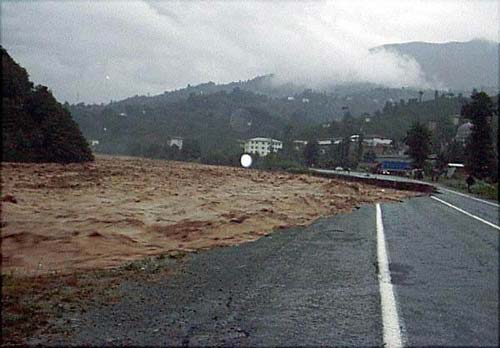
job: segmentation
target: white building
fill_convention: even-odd
[[[308,142],[304,140],[294,140],[293,142],[293,146],[296,151],[300,151],[304,149]]]
[[[458,127],[455,139],[458,142],[465,144],[472,132],[473,125],[471,122],[467,122]]]
[[[364,150],[368,151],[372,151],[378,156],[386,154],[393,149],[393,140],[379,136],[368,136],[363,139],[363,144]]]
[[[271,138],[258,137],[247,140],[244,145],[244,152],[252,154],[257,154],[262,157],[267,155],[272,152],[277,152],[283,148],[283,144],[281,141]]]
[[[385,138],[381,137],[374,136],[363,139],[363,141],[366,145],[370,147],[383,146],[388,146],[392,145],[393,142],[392,139]]]
[[[183,138],[181,137],[171,137],[168,142],[168,146],[172,147],[173,146],[175,145],[179,150],[181,150],[183,146]]]

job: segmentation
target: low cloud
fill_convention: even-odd
[[[106,2],[2,2],[2,43],[19,63],[29,71],[33,80],[49,86],[60,100],[94,102],[105,102],[139,94],[154,94],[206,81],[223,82],[248,79],[263,74],[274,73],[278,81],[303,83],[313,87],[340,82],[365,81],[396,87],[405,86],[436,86],[423,79],[419,66],[414,60],[383,51],[370,53],[369,49],[380,44],[418,40],[438,42],[456,40],[463,41],[478,37],[496,39],[498,26],[492,12],[496,13],[496,2],[443,1],[387,2],[352,1],[298,2],[227,1],[223,2],[202,1],[174,2],[170,1]]]

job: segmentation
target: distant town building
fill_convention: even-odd
[[[457,132],[455,138],[456,141],[460,143],[465,144],[472,131],[472,127],[473,127],[472,123],[468,122],[467,122],[458,127]]]
[[[90,140],[89,143],[90,141],[90,146],[94,147],[95,146],[99,145],[99,140]]]
[[[333,139],[328,139],[324,140],[318,140],[319,153],[322,155],[326,154],[328,149],[329,148],[333,145],[334,141]]]
[[[288,99],[286,100],[290,101],[294,101],[296,99],[292,96],[290,96],[286,98]]]
[[[326,154],[329,148],[335,145],[338,145],[342,143],[343,139],[341,138],[329,138],[331,139],[326,139],[318,140],[319,152],[319,153],[323,155]]]
[[[173,146],[175,145],[179,150],[182,150],[183,144],[183,138],[181,137],[171,137],[168,142],[168,146],[172,147]]]
[[[435,132],[437,128],[437,122],[435,121],[429,121],[427,127],[428,125],[428,129],[432,132]]]
[[[309,141],[301,140],[294,140],[293,142],[293,146],[296,151],[300,151],[304,149],[308,142]]]
[[[309,98],[302,98],[302,103],[309,103],[310,99],[309,101]]]
[[[458,163],[448,163],[447,166],[447,170],[446,175],[449,179],[450,178],[454,176],[454,174],[459,174],[464,175],[465,173],[465,168],[464,164]]]
[[[383,155],[392,150],[393,146],[393,140],[379,136],[374,135],[372,136],[366,136],[363,140],[363,151],[371,151],[378,155]]]
[[[455,126],[458,126],[460,121],[460,116],[459,114],[455,114],[450,116],[452,124]]]
[[[273,152],[273,153],[277,152],[283,148],[283,144],[281,141],[271,138],[258,137],[252,138],[247,140],[244,145],[244,152],[252,154],[257,154],[262,157],[266,156],[270,153]]]

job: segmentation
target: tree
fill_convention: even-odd
[[[377,157],[376,153],[372,150],[369,150],[363,154],[363,159],[365,162],[369,162],[371,163],[375,162]]]
[[[363,159],[363,147],[364,137],[362,133],[359,134],[359,135],[357,147],[356,162],[358,163],[362,161]]]
[[[184,142],[181,152],[182,152],[182,157],[186,160],[195,159],[199,159],[201,155],[201,150],[199,142],[195,139],[191,139],[187,138]]]
[[[464,118],[470,119],[473,125],[471,134],[466,145],[466,165],[471,174],[481,179],[490,178],[497,180],[497,161],[495,151],[492,140],[491,121],[494,113],[493,104],[489,96],[483,92],[478,93],[474,91],[471,97],[471,102],[466,104],[462,108],[461,113]]]
[[[408,131],[405,139],[405,143],[409,146],[409,154],[413,161],[413,166],[416,168],[423,168],[424,163],[430,153],[431,137],[431,133],[429,129],[421,123],[417,122],[418,123],[414,123]]]
[[[33,84],[29,81],[27,72],[13,60],[4,49],[0,47],[2,70],[2,100],[3,104],[2,111],[2,157],[3,161],[24,162],[55,162],[64,163],[93,161],[93,155],[77,124],[72,118],[70,114],[61,104],[57,102],[48,88],[44,86],[37,86],[33,89]]]
[[[317,162],[319,154],[319,146],[316,140],[315,139],[313,140],[309,140],[307,144],[304,149],[304,156],[306,164],[309,167],[314,166]]]
[[[464,147],[462,143],[461,142],[453,141],[447,147],[444,153],[444,158],[445,158],[447,162],[458,163],[464,163]]]

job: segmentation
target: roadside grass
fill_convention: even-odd
[[[131,262],[115,269],[74,272],[69,274],[48,274],[28,277],[12,274],[2,275],[2,345],[26,345],[26,340],[37,335],[56,334],[67,334],[67,330],[54,324],[54,320],[64,318],[70,313],[84,313],[90,305],[108,305],[119,302],[121,298],[119,287],[124,280],[154,281],[171,275],[174,271],[174,265],[183,260],[187,253],[177,252]]]
[[[490,199],[495,201],[499,199],[498,192],[498,183],[493,184],[482,180],[476,180],[475,184],[471,186],[471,194],[481,198]],[[447,178],[440,178],[437,183],[445,187],[458,191],[469,194],[465,180],[465,178],[461,177],[454,177],[449,179]],[[427,177],[427,181],[431,182]]]

